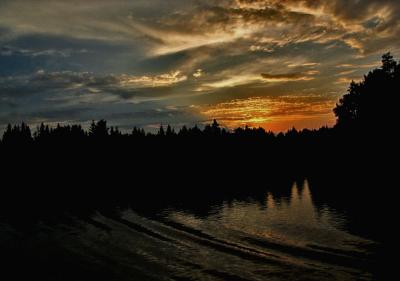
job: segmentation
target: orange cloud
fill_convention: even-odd
[[[207,117],[208,120],[216,119],[224,125],[230,128],[234,128],[247,125],[251,127],[256,127],[260,126],[275,131],[284,131],[294,126],[298,128],[315,128],[326,125],[330,125],[334,123],[334,117],[332,113],[332,109],[336,101],[319,96],[283,96],[281,97],[257,97],[245,99],[239,99],[214,105],[202,106],[198,108],[201,114]]]

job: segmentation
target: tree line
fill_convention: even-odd
[[[323,127],[317,130],[316,129],[310,130],[308,129],[298,130],[294,127],[286,132],[275,133],[271,131],[267,131],[263,128],[240,127],[233,130],[229,130],[220,126],[215,118],[212,123],[206,125],[201,129],[199,126],[189,127],[184,126],[177,131],[169,125],[160,127],[156,133],[147,132],[142,128],[134,127],[132,131],[127,133],[121,132],[118,127],[113,126],[109,127],[106,120],[93,121],[87,131],[80,125],[62,125],[58,124],[55,128],[41,123],[33,133],[31,129],[25,122],[15,126],[8,125],[2,137],[1,144],[6,145],[12,145],[17,144],[21,145],[32,144],[42,144],[65,141],[76,144],[87,141],[127,140],[132,139],[143,140],[148,139],[159,140],[198,139],[196,138],[205,139],[265,139],[271,140],[278,139],[291,138],[301,135],[307,136],[319,134],[329,131],[329,127]]]

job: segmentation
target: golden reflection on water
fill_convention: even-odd
[[[337,245],[338,239],[344,241],[351,238],[351,235],[342,231],[345,221],[344,217],[328,208],[324,208],[319,210],[315,207],[309,187],[308,183],[306,180],[301,188],[295,182],[292,187],[290,198],[276,198],[269,192],[266,199],[266,212],[263,214],[258,213],[257,218],[264,223],[262,235],[292,243],[297,244],[317,243],[326,244],[333,246]]]
[[[349,241],[355,241],[361,243],[366,241],[345,231],[346,218],[342,215],[332,210],[326,206],[318,209],[314,204],[311,192],[307,180],[300,187],[294,182],[288,197],[274,195],[271,191],[266,194],[264,202],[258,202],[254,200],[225,202],[222,207],[217,207],[207,219],[199,218],[190,214],[179,212],[175,212],[170,215],[173,220],[177,221],[219,237],[224,237],[228,239],[244,237],[248,236],[270,240],[278,243],[282,243],[299,246],[306,246],[310,244],[322,245],[326,247],[353,249]]]

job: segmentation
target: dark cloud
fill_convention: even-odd
[[[186,80],[186,76],[178,72],[174,72],[152,76],[114,75],[98,75],[88,72],[75,72],[71,71],[53,72],[48,72],[40,70],[32,75],[28,76],[7,77],[0,79],[0,96],[6,97],[10,99],[19,99],[27,97],[31,97],[39,94],[46,97],[53,94],[53,97],[74,98],[91,96],[95,100],[100,94],[107,95],[117,95],[124,99],[129,99],[133,97],[156,98],[170,93],[171,86]]]
[[[281,81],[279,80],[286,81],[291,81],[302,80],[306,80],[311,78],[310,75],[309,75],[302,73],[292,73],[278,74],[274,74],[262,73],[261,76],[265,79],[270,80],[274,80]]]
[[[75,50],[71,49],[59,49],[61,50],[53,49],[44,49],[40,50],[24,49],[14,47],[5,45],[7,46],[2,46],[0,49],[0,56],[28,56],[33,57],[48,56],[69,57],[73,54],[84,54],[88,52],[86,49]]]

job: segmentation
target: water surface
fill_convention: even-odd
[[[119,210],[119,215],[98,213],[87,219],[73,218],[73,223],[50,225],[43,223],[38,225],[35,233],[28,237],[26,243],[39,257],[35,266],[42,269],[51,266],[47,270],[65,280],[73,278],[80,280],[87,274],[92,279],[96,273],[98,279],[111,280],[370,280],[374,279],[374,251],[379,244],[373,240],[361,237],[348,230],[349,218],[345,212],[338,211],[326,204],[315,205],[308,181],[293,184],[289,192],[277,194],[268,190],[254,197],[250,196],[227,200],[213,204],[201,211],[187,206],[181,208],[176,204],[161,208],[155,213],[130,208]],[[11,228],[3,225],[3,230],[11,236],[16,235]]]

